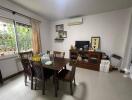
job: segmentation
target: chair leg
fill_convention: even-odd
[[[35,91],[37,87],[37,79],[35,77]]]
[[[73,95],[72,83],[72,81],[70,81],[70,85],[71,95]]]
[[[75,76],[74,79],[74,86],[76,86]]]
[[[66,64],[64,68],[66,69]]]
[[[42,90],[42,94],[45,95],[45,82],[44,79],[42,83],[43,89]]]
[[[25,75],[25,86],[27,86],[26,82],[27,84],[27,75],[25,73],[24,77]]]
[[[33,88],[33,76],[31,76],[31,91]]]
[[[31,76],[29,76],[29,80],[31,80]]]

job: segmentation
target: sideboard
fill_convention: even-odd
[[[101,52],[89,51],[85,51],[81,50],[83,51],[77,50],[70,50],[70,59],[73,60],[77,60],[79,55],[81,58],[81,60],[78,60],[77,63],[77,67],[78,67],[94,70],[99,71],[101,59],[102,59],[102,55],[105,53]]]

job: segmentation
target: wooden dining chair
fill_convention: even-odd
[[[30,78],[33,73],[32,74],[32,70],[31,66],[30,61],[33,55],[33,52],[31,51],[27,51],[29,52],[20,52],[19,54],[22,65],[24,70],[25,82],[25,87],[27,82],[27,77],[29,77]]]
[[[21,61],[24,71],[25,81],[25,85],[26,87],[27,79],[28,76],[31,77],[33,73],[32,74],[32,70],[30,62],[28,59],[23,59],[25,58],[21,59]]]
[[[64,69],[60,71],[57,75],[58,80],[57,87],[59,90],[59,80],[66,81],[64,82],[69,82],[70,84],[71,95],[73,95],[72,82],[73,80],[74,82],[74,87],[76,85],[75,81],[75,77],[76,65],[73,65],[71,70]]]
[[[65,52],[55,51],[53,53],[54,59],[62,58],[62,60],[65,56]],[[66,70],[66,65],[64,67]]]
[[[33,86],[33,77],[35,77],[35,91],[38,83],[38,80],[42,82],[42,93],[44,96],[45,92],[45,84],[48,79],[50,79],[51,75],[52,77],[54,73],[54,71],[46,68],[43,68],[41,62],[37,62],[33,61],[31,62],[34,74],[35,75],[31,77],[31,83],[32,85],[30,86]]]
[[[65,52],[55,51],[53,52],[54,58],[64,58],[65,56]]]
[[[25,52],[20,52],[19,54],[21,59],[31,59],[33,55],[33,52],[32,51],[29,51]]]

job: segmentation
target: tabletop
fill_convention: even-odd
[[[41,65],[45,68],[47,68],[55,70],[60,70],[65,66],[67,65],[65,64],[68,64],[70,60],[66,58],[57,58],[55,59],[54,59],[53,63],[51,65],[47,65],[43,64]]]

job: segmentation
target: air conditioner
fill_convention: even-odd
[[[82,18],[78,17],[80,18],[73,18],[69,20],[68,25],[69,26],[78,25],[83,24],[83,18],[81,17]]]

